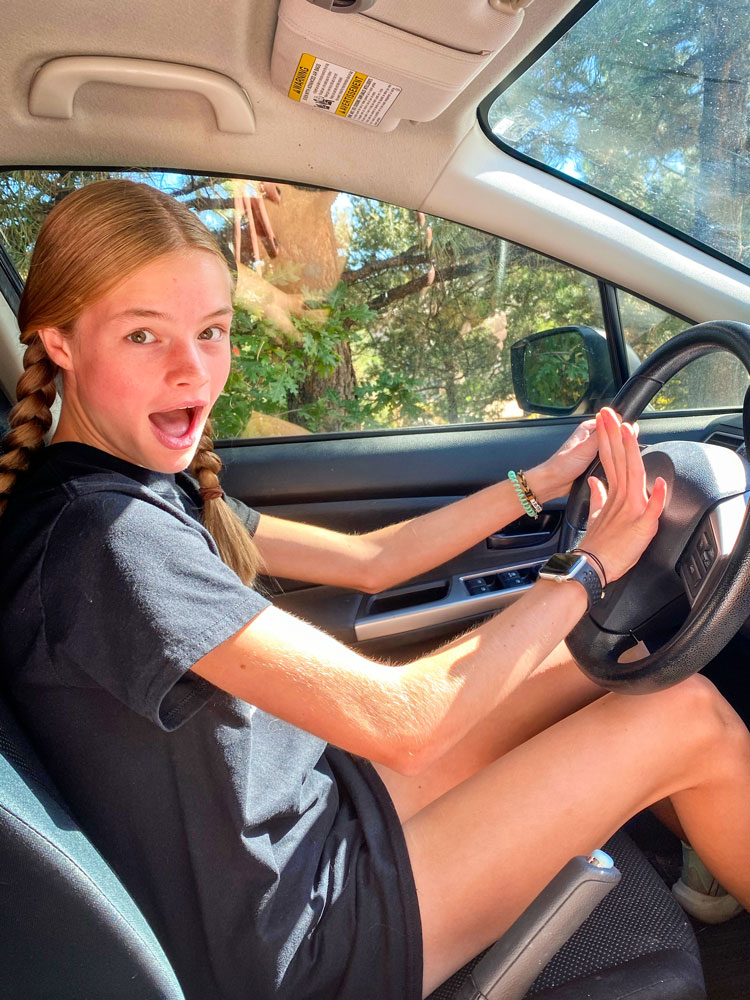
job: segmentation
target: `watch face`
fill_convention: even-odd
[[[550,557],[544,566],[544,570],[545,574],[557,574],[564,575],[570,572],[574,565],[583,557],[578,553],[565,552],[561,553],[556,553]]]

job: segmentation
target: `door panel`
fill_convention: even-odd
[[[495,611],[531,583],[531,579],[492,579],[484,591],[474,578],[487,578],[541,564],[556,548],[559,526],[553,531],[534,532],[535,522],[524,516],[503,531],[503,542],[519,542],[512,547],[493,548],[496,538],[485,540],[449,561],[406,583],[375,597],[337,588],[283,580],[268,581],[266,585],[279,606],[313,622],[343,641],[352,645],[368,640],[371,647],[393,648],[432,636],[442,638],[451,633],[451,624],[475,620]],[[405,520],[458,499],[451,497],[349,502],[268,507],[259,505],[260,512],[343,530],[363,532],[385,524]],[[550,513],[562,514],[563,501],[549,505]],[[511,527],[517,528],[518,535],[509,535]],[[341,519],[336,518],[337,508],[341,510]]]
[[[220,446],[227,492],[270,515],[309,523],[357,534],[414,517],[447,504],[504,477],[508,469],[528,468],[550,455],[574,429],[576,419],[528,421],[492,427],[287,439],[270,439]],[[325,629],[343,641],[373,655],[414,655],[494,613],[523,590],[511,586],[472,595],[466,587],[473,579],[541,564],[558,546],[559,524],[534,522],[525,515],[490,540],[486,540],[431,571],[383,595],[366,595],[350,590],[286,580],[262,581],[277,605]],[[645,415],[640,422],[643,444],[674,438],[704,439],[719,427],[739,427],[738,415],[699,414],[686,416]],[[559,517],[564,507],[564,498],[545,505],[545,513]]]

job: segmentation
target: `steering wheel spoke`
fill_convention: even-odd
[[[735,549],[750,500],[750,493],[746,492],[723,500],[707,513],[698,526],[679,559],[678,569],[684,585],[685,593],[692,607],[700,602],[715,589],[716,582],[722,574]]]

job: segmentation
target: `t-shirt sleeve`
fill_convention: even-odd
[[[199,709],[216,689],[189,668],[251,620],[270,603],[246,585],[220,559],[203,529],[189,518],[184,519],[146,499],[117,492],[98,492],[74,498],[61,514],[50,535],[42,570],[41,596],[47,647],[58,673],[83,674],[137,712],[168,730],[176,728]]]
[[[225,500],[247,529],[250,535],[253,536],[257,529],[260,518],[260,513],[235,498],[231,497],[225,496]]]

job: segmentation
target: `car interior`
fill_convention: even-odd
[[[676,498],[654,545],[568,640],[584,670],[606,687],[641,695],[703,669],[747,723],[750,709],[746,664],[750,637],[750,468],[746,456],[750,407],[750,14],[739,0],[686,4],[584,0],[228,0],[118,4],[110,0],[59,0],[54,6],[4,0],[0,41],[0,429],[5,430],[23,363],[16,313],[37,231],[47,214],[70,190],[102,178],[123,176],[160,187],[193,208],[213,231],[236,277],[232,374],[213,416],[226,493],[269,515],[360,534],[438,508],[548,457],[581,421],[607,403],[638,424],[648,475],[667,475]],[[0,902],[4,998],[183,998],[177,972],[133,899],[55,787],[55,762],[39,758],[10,700],[0,687]],[[433,998],[731,1000],[750,996],[750,914],[711,927],[685,915],[669,892],[679,873],[680,841],[643,813],[604,846],[622,877],[553,925],[561,898],[553,887],[497,945],[434,992]],[[530,586],[550,555],[574,547],[586,522],[588,496],[583,479],[534,519],[525,515],[444,565],[409,581],[377,580],[361,591],[267,577],[260,584],[275,603],[369,656],[405,663],[504,609]],[[570,900],[591,872],[570,876],[561,893]]]

